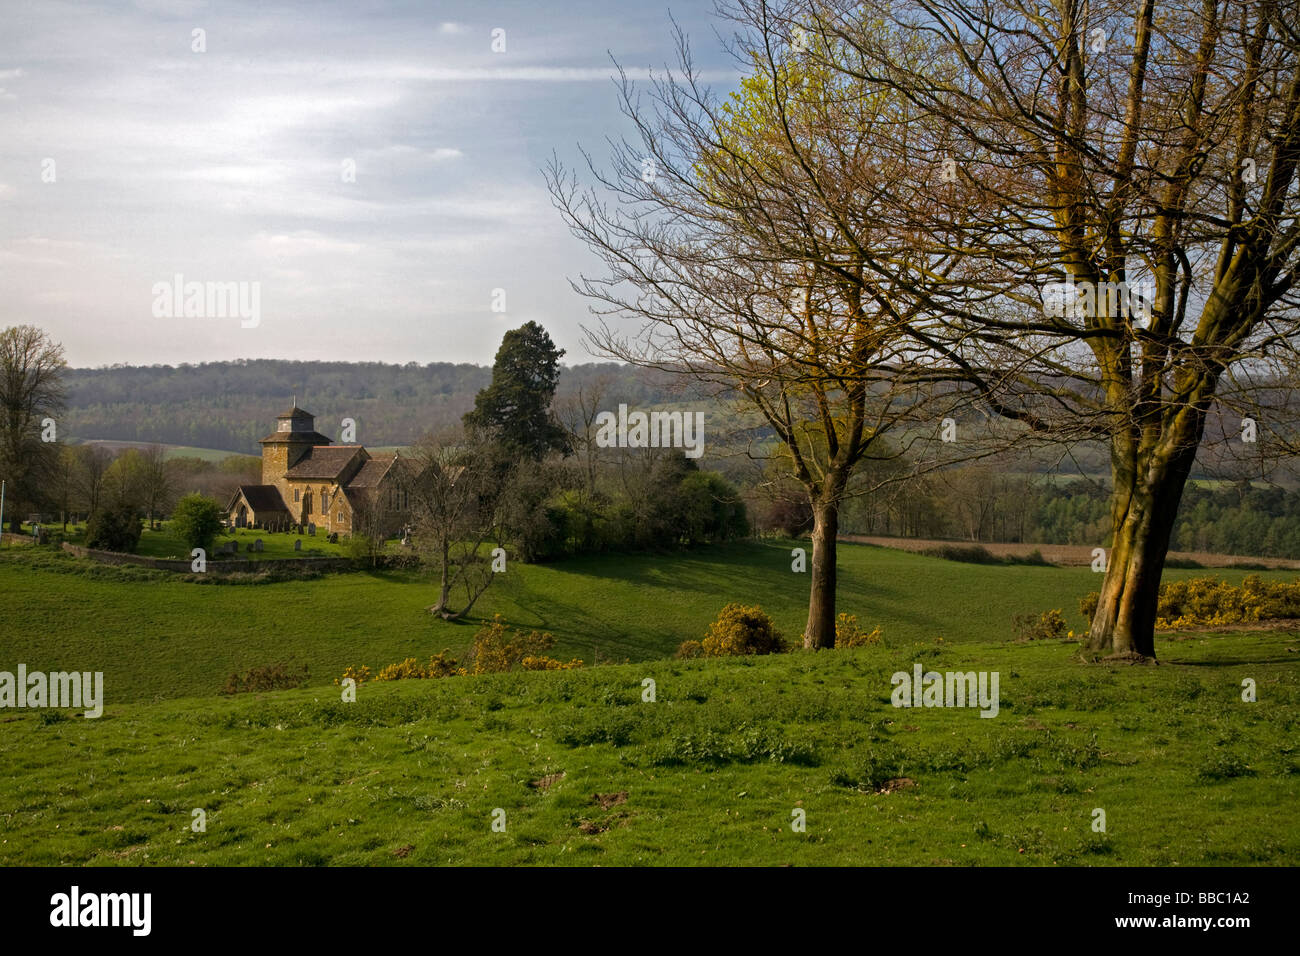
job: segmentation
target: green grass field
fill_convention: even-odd
[[[35,570],[25,548],[0,558],[0,630],[4,657],[40,670],[101,669],[119,701],[216,694],[230,673],[289,659],[308,665],[313,682],[328,685],[349,665],[378,666],[470,645],[477,623],[499,612],[510,624],[553,632],[557,639],[556,656],[594,661],[636,661],[670,656],[683,640],[700,638],[723,605],[732,600],[761,604],[788,638],[800,637],[806,617],[808,576],[790,571],[790,541],[716,547],[689,554],[600,556],[547,565],[512,563],[475,607],[469,623],[446,623],[425,612],[437,596],[429,574],[384,571],[335,574],[312,580],[250,585],[199,585],[167,572],[103,567],[58,554],[42,555],[43,567]],[[1098,586],[1099,576],[1085,568],[1013,567],[964,564],[863,545],[840,545],[839,610],[855,614],[866,630],[880,624],[887,640],[1000,641],[1010,639],[1012,615],[1060,608],[1073,628],[1083,629],[1077,599]],[[1225,570],[1215,574],[1236,583],[1249,572]],[[1260,572],[1262,577],[1294,578],[1294,572]],[[1207,572],[1168,571],[1168,580]]]
[[[656,662],[563,673],[524,673],[360,686],[357,703],[342,703],[332,687],[240,698],[109,705],[98,721],[29,713],[9,719],[0,746],[8,784],[0,798],[0,864],[238,864],[703,864],[1092,865],[1290,864],[1300,849],[1296,732],[1300,695],[1293,632],[1161,642],[1162,667],[1081,665],[1073,645],[926,644],[709,662]],[[1001,674],[1001,710],[994,720],[967,709],[893,709],[889,676],[918,660],[934,670],[988,668]],[[1240,701],[1242,678],[1258,681],[1259,702]],[[642,701],[646,677],[656,681],[656,701]],[[206,831],[192,830],[195,809],[205,811]],[[1105,811],[1105,833],[1091,829],[1098,809]],[[800,809],[807,831],[791,830]]]
[[[1073,642],[1012,643],[1010,616],[1059,606],[1078,627],[1077,598],[1098,583],[1088,569],[961,564],[864,545],[840,548],[840,608],[885,631],[884,647],[760,658],[682,662],[664,659],[684,638],[697,638],[729,599],[761,603],[792,639],[801,629],[808,577],[790,572],[789,542],[744,543],[690,554],[600,557],[546,566],[512,565],[474,611],[557,634],[555,656],[628,660],[573,672],[512,674],[361,685],[356,703],[343,703],[332,681],[348,663],[377,666],[468,644],[476,625],[435,622],[422,610],[434,597],[427,577],[411,572],[356,573],[265,584],[198,584],[144,569],[103,567],[36,548],[6,548],[0,556],[0,668],[103,670],[107,704],[98,721],[65,712],[5,710],[0,745],[1,864],[833,864],[1287,864],[1300,848],[1296,735],[1300,714],[1300,629],[1160,637],[1156,668],[1083,663]],[[975,709],[895,709],[889,675],[918,661],[928,670],[986,670],[1000,673],[1000,713],[984,720]],[[310,665],[311,683],[301,690],[223,698],[217,693],[230,672],[289,658]],[[1247,676],[1257,682],[1258,702],[1240,699]],[[206,811],[206,833],[191,830],[192,810]],[[1096,808],[1106,811],[1106,833],[1091,830]],[[647,676],[657,684],[654,703],[641,699]],[[791,831],[796,809],[806,813],[806,832]],[[491,828],[496,809],[505,813],[505,833]]]

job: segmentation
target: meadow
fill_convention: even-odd
[[[197,584],[140,568],[106,568],[29,547],[0,551],[0,668],[104,670],[107,704],[97,721],[66,711],[5,711],[0,768],[9,784],[0,797],[0,864],[182,865],[519,864],[1285,865],[1299,851],[1297,725],[1300,721],[1300,629],[1161,635],[1158,667],[1085,663],[1073,641],[1011,641],[1010,615],[1059,607],[1078,628],[1077,599],[1099,580],[1088,569],[964,564],[862,545],[841,547],[841,607],[886,635],[879,647],[754,658],[684,661],[667,658],[682,639],[697,638],[726,600],[758,601],[792,639],[801,629],[807,578],[790,572],[789,542],[751,542],[686,554],[584,558],[549,566],[513,565],[474,611],[556,633],[556,657],[630,661],[576,670],[361,684],[356,703],[344,703],[332,681],[348,663],[378,665],[468,644],[477,625],[433,621],[422,608],[433,599],[428,578],[412,572],[353,573],[266,584]],[[928,670],[994,670],[1001,674],[999,716],[984,720],[977,710],[891,707],[891,675],[918,662]],[[222,697],[217,692],[231,671],[289,658],[310,665],[311,683],[303,689]],[[1256,703],[1241,699],[1246,677],[1258,687]],[[194,810],[203,810],[206,829],[196,833]]]
[[[769,541],[707,548],[685,553],[593,556],[544,565],[511,564],[475,606],[469,622],[444,622],[426,613],[437,596],[429,574],[415,571],[363,571],[263,584],[197,583],[188,576],[144,569],[106,567],[55,553],[0,549],[0,660],[23,661],[33,670],[101,669],[119,702],[216,694],[231,673],[283,661],[307,665],[313,684],[330,684],[348,665],[381,665],[469,646],[479,622],[499,612],[513,626],[554,633],[556,657],[596,662],[633,662],[670,656],[685,639],[698,639],[728,601],[760,604],[788,639],[798,641],[806,618],[808,576],[791,571],[790,549],[799,542]],[[865,545],[840,545],[838,610],[857,615],[865,630],[879,625],[888,641],[998,641],[1012,638],[1012,615],[1060,608],[1071,628],[1084,629],[1077,600],[1098,586],[1100,576],[1086,568],[965,564]],[[1224,569],[1212,573],[1235,584],[1249,572]],[[1208,572],[1170,569],[1167,581]],[[1292,580],[1295,572],[1258,572],[1262,577]]]
[[[0,796],[0,864],[173,865],[687,864],[812,865],[1288,865],[1300,849],[1296,732],[1300,711],[1295,632],[1161,641],[1161,667],[1081,665],[1073,644],[922,644],[758,658],[604,666],[576,672],[522,673],[360,685],[357,703],[342,703],[335,688],[316,688],[246,697],[110,705],[98,721],[46,712],[7,718],[0,755],[8,785]],[[935,670],[986,668],[1002,673],[1000,715],[984,720],[973,709],[893,709],[889,674],[919,660]],[[1240,700],[1245,675],[1259,682],[1259,702]],[[655,701],[645,701],[645,678],[655,680]],[[194,831],[195,809],[203,812],[203,832]],[[1101,809],[1106,831],[1093,830]]]

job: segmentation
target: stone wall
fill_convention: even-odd
[[[275,568],[307,569],[321,571],[342,571],[354,569],[355,565],[352,559],[339,557],[306,557],[279,559],[208,559],[207,573],[224,573],[253,572]],[[191,573],[191,561],[165,559],[91,549],[65,542],[61,548],[77,557],[88,558],[104,564],[117,565],[133,565],[177,572]]]

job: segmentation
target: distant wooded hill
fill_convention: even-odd
[[[187,446],[255,455],[261,453],[256,441],[273,429],[275,416],[296,401],[316,416],[317,429],[337,441],[344,417],[356,420],[356,442],[370,446],[408,445],[424,434],[457,424],[492,377],[490,366],[442,363],[317,362],[259,359],[172,366],[117,366],[67,370],[68,406],[58,433],[63,439],[156,443]],[[706,412],[709,432],[708,464],[744,485],[752,451],[771,448],[772,435],[751,410],[741,411],[728,396],[714,397],[715,386],[701,385],[666,372],[613,363],[590,363],[564,367],[556,398],[557,410],[581,388],[588,398],[599,392],[601,409],[615,410],[620,403],[639,408],[687,403]],[[1108,451],[1100,443],[1081,443],[1066,451],[1043,448],[1010,462],[994,460],[995,467],[1027,472],[1108,475]],[[1239,478],[1247,472],[1222,466],[1223,443],[1219,436],[1237,434],[1240,418],[1213,412],[1194,478]]]
[[[258,440],[274,428],[274,417],[295,401],[316,416],[318,429],[337,441],[342,418],[357,421],[357,442],[371,446],[407,445],[428,431],[455,424],[473,406],[475,394],[491,381],[491,367],[452,363],[406,364],[245,360],[174,366],[123,366],[69,369],[67,413],[59,433],[69,438],[151,442],[202,447],[247,454],[259,454]],[[617,407],[619,401],[642,407],[684,400],[670,375],[607,362],[565,367],[557,399],[604,381],[603,408]]]

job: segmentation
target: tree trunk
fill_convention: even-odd
[[[448,540],[443,540],[441,544],[440,579],[439,587],[440,591],[439,601],[428,610],[448,620],[448,605],[450,597],[451,583],[449,545]]]
[[[835,642],[836,595],[836,551],[838,527],[838,496],[824,493],[813,500],[814,520],[812,539],[811,583],[809,609],[803,644],[805,649],[833,649]]]
[[[1186,420],[1180,422],[1181,440],[1143,451],[1134,467],[1121,463],[1113,465],[1112,520],[1113,540],[1099,602],[1089,629],[1088,649],[1122,655],[1136,654],[1155,659],[1154,634],[1162,572],[1183,491],[1199,445],[1205,416],[1189,408]]]

